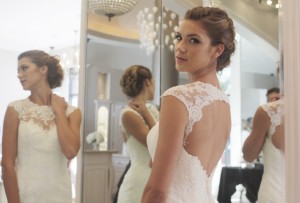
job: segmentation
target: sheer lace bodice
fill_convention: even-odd
[[[263,154],[264,172],[259,192],[258,198],[259,202],[272,203],[283,203],[285,194],[283,189],[284,187],[284,177],[285,171],[284,154],[278,149],[274,145],[272,141],[272,137],[276,131],[276,127],[281,124],[282,117],[283,111],[282,112],[283,103],[282,99],[272,102],[262,105],[262,107],[269,117],[271,122],[265,142],[263,148]]]
[[[225,103],[229,103],[227,96],[219,89],[209,84],[200,82],[196,82],[190,84],[173,87],[166,91],[162,96],[173,96],[181,101],[187,109],[188,115],[188,123],[186,126],[184,134],[184,141],[176,168],[175,174],[171,186],[168,198],[168,203],[183,203],[187,202],[200,203],[214,203],[214,199],[211,190],[211,184],[213,173],[209,176],[207,174],[198,158],[188,153],[185,149],[187,137],[193,129],[194,125],[201,120],[203,114],[202,109],[215,101],[224,101]],[[157,123],[151,130],[148,135],[147,140],[148,148],[152,158],[154,158],[158,135],[159,123]]]
[[[63,154],[61,150],[57,135],[55,120],[55,116],[51,107],[49,106],[40,106],[31,102],[28,98],[10,103],[9,106],[11,106],[17,111],[19,116],[18,139],[18,151],[16,164],[16,168],[20,197],[22,203],[36,203],[40,202],[49,203],[67,203],[72,201],[71,192],[71,182],[68,169],[68,161]],[[74,111],[75,107],[69,106],[66,111],[66,115],[70,114]]]

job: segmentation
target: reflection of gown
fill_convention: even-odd
[[[188,154],[183,146],[177,164],[175,174],[171,184],[167,200],[168,203],[215,203],[214,199],[212,195],[211,186],[213,172],[209,177],[201,164],[201,163],[198,157]],[[216,100],[221,100],[228,103],[228,98],[224,93],[215,87],[209,84],[198,82],[192,84],[177,86],[166,91],[163,95],[164,96],[170,95],[175,97],[181,101],[186,107],[189,115],[189,121],[185,129],[185,139],[192,130],[195,123],[201,120],[202,114],[202,109]],[[154,157],[158,136],[159,123],[157,123],[151,130],[148,135],[147,140],[148,148],[152,158]]]
[[[273,145],[272,141],[272,137],[276,130],[276,128],[281,122],[281,115],[280,111],[282,103],[282,100],[278,100],[273,102],[265,104],[262,107],[267,113],[270,118],[271,124],[263,148],[263,155],[264,171],[259,191],[258,198],[258,203],[284,203],[285,196],[284,187],[285,183],[284,179],[285,173],[285,169],[284,156],[282,152]]]
[[[129,156],[130,157],[131,165],[125,176],[120,188],[118,196],[118,203],[140,203],[143,191],[149,176],[151,170],[149,166],[150,156],[148,151],[146,147],[142,144],[133,136],[126,132],[126,131],[121,121],[120,126],[121,124],[122,132],[125,133],[127,138],[126,145]],[[152,106],[147,105],[149,111],[156,121],[158,115],[157,109]],[[135,113],[145,122],[141,115],[135,111],[131,108],[127,106],[122,110],[120,118],[125,112],[130,111]]]
[[[16,170],[21,203],[72,203],[71,182],[67,165],[68,161],[61,150],[57,135],[57,131],[55,123],[55,116],[50,106],[40,106],[31,102],[28,98],[10,103],[19,114],[18,143],[18,149],[16,165]],[[67,106],[66,115],[72,113],[75,107]]]

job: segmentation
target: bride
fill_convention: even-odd
[[[229,100],[224,92],[220,89],[220,85],[216,74],[230,63],[230,57],[235,49],[235,33],[232,21],[224,11],[218,8],[197,7],[187,11],[184,19],[180,25],[176,34],[175,51],[176,69],[181,72],[187,72],[191,83],[170,88],[162,96],[159,124],[155,125],[150,131],[147,137],[148,148],[152,159],[152,169],[142,197],[142,203],[211,203],[215,202],[212,196],[211,185],[214,170],[221,157],[230,133],[231,126]]]

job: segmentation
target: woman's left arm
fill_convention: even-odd
[[[243,154],[243,158],[248,162],[252,162],[253,161],[257,158],[263,147],[269,128],[271,124],[271,121],[267,113],[261,106],[256,110],[256,112],[253,119],[253,126],[251,134],[248,136],[243,145],[242,150]]]
[[[142,199],[142,203],[164,203],[166,200],[171,182],[175,172],[176,166],[180,153],[182,149],[184,136],[184,131],[187,121],[188,114],[186,108],[183,103],[176,98],[172,96],[166,96],[162,98],[160,115],[159,132],[157,146],[153,162],[152,163],[152,168],[151,173],[145,188]]]
[[[66,158],[70,160],[76,156],[80,148],[80,135],[81,117],[81,113],[79,109],[75,109],[68,117],[65,112],[65,111],[67,107],[67,103],[65,102],[64,98],[53,94],[51,102],[54,113],[56,118],[55,119],[56,124],[57,128],[58,137],[62,151],[66,157]]]

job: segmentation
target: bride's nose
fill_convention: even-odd
[[[187,50],[186,46],[183,40],[181,41],[176,43],[175,46],[175,51],[178,51],[182,53],[186,52]]]

